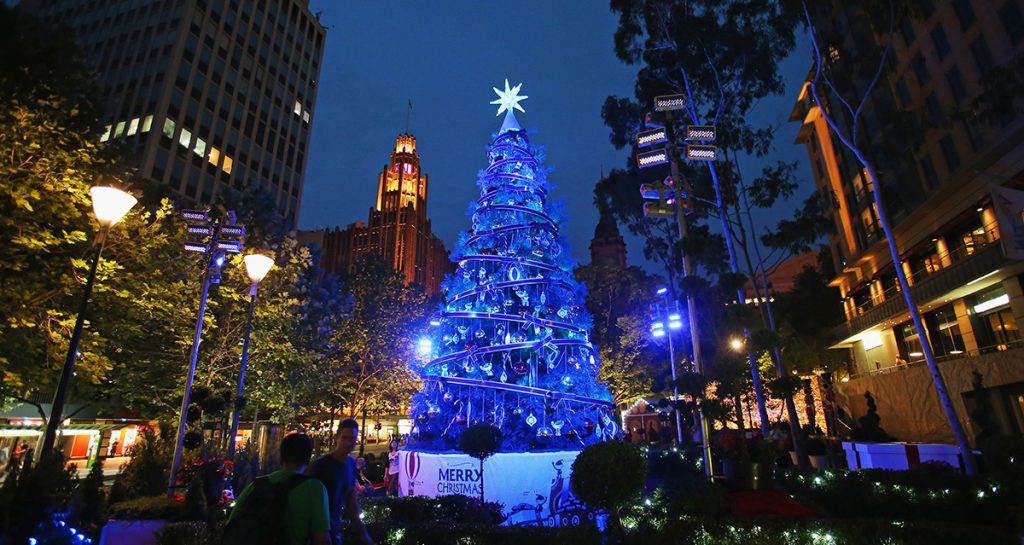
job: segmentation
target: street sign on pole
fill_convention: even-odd
[[[671,111],[684,109],[686,104],[686,95],[682,94],[676,94],[674,95],[667,95],[657,96],[655,99],[655,111]]]
[[[644,168],[667,164],[669,161],[667,150],[663,149],[657,149],[651,151],[637,154],[636,158],[638,168]]]

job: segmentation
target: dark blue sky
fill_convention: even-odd
[[[447,1],[337,2],[333,0],[312,0],[309,6],[329,29],[316,108],[299,225],[304,230],[365,221],[376,194],[377,176],[388,160],[397,135],[405,131],[408,100],[414,103],[409,130],[416,138],[423,169],[429,176],[428,211],[435,232],[450,248],[461,230],[468,228],[467,205],[478,196],[476,173],[486,165],[485,146],[501,124],[491,87],[502,87],[505,77],[513,85],[522,82],[525,113],[516,112],[522,126],[535,130],[530,139],[546,148],[546,165],[554,169],[549,179],[556,187],[553,197],[567,200],[569,220],[562,228],[570,240],[574,254],[583,264],[589,262],[589,245],[598,217],[593,205],[593,188],[602,170],[624,166],[628,154],[611,146],[599,112],[607,95],[631,96],[634,68],[620,63],[614,55],[612,40],[617,20],[602,0],[527,0],[514,3]],[[762,101],[755,115],[765,121],[783,126],[776,143],[778,158],[801,161],[801,175],[808,189],[813,186],[804,148],[790,144],[798,127],[785,123],[808,65],[802,44],[784,66],[789,88],[786,97]],[[630,240],[630,263],[643,264],[641,246]],[[759,166],[752,160],[743,165],[748,176],[755,174]]]

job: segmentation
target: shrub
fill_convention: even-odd
[[[494,502],[481,503],[477,498],[472,498],[462,495],[449,495],[436,498],[417,496],[401,498],[394,497],[362,498],[361,503],[364,517],[366,521],[396,522],[412,524],[428,522],[473,523],[482,523],[499,524],[507,518],[502,514],[502,505]]]
[[[76,487],[72,506],[73,520],[76,527],[83,529],[89,535],[98,536],[99,531],[106,522],[107,498],[103,490],[103,458],[97,458],[86,477],[78,482]]]
[[[118,477],[121,486],[126,498],[130,499],[157,495],[166,491],[173,447],[165,437],[152,428],[145,428],[132,448],[130,458]]]
[[[632,445],[616,441],[607,441],[588,446],[579,455],[572,465],[571,484],[573,493],[584,502],[593,507],[604,509],[610,512],[615,531],[621,533],[620,510],[640,493],[647,475],[647,461],[645,455]]]
[[[479,423],[470,426],[462,433],[459,439],[459,449],[470,456],[479,460],[480,470],[480,503],[484,502],[484,479],[483,470],[484,460],[492,455],[502,446],[502,435],[500,429],[493,425],[485,423]]]
[[[182,514],[183,502],[168,497],[164,494],[142,497],[112,504],[110,510],[110,518],[122,520],[150,520],[154,519],[177,520]]]

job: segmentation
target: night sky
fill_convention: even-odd
[[[562,228],[580,262],[589,263],[589,244],[598,218],[593,203],[593,187],[603,170],[625,166],[627,150],[614,150],[599,114],[607,95],[631,96],[634,68],[623,64],[615,57],[612,42],[617,21],[603,0],[530,0],[513,3],[444,1],[338,2],[331,0],[311,0],[310,7],[328,29],[299,223],[300,229],[317,229],[367,220],[368,210],[375,203],[377,176],[387,163],[397,135],[406,131],[408,101],[413,103],[408,129],[416,138],[423,171],[429,175],[427,211],[436,233],[450,250],[460,231],[470,226],[465,213],[470,201],[479,196],[476,181],[478,171],[486,166],[485,147],[500,125],[493,87],[523,83],[525,113],[516,112],[521,125],[530,130],[531,142],[544,146],[555,197],[567,200],[569,220]],[[756,115],[762,120],[782,127],[776,142],[777,158],[801,161],[801,178],[806,188],[799,200],[814,186],[803,146],[791,145],[798,127],[786,121],[810,63],[803,42],[783,67],[787,77],[787,95],[760,102]],[[628,239],[631,264],[644,264],[640,242]],[[756,161],[750,159],[742,165],[748,178],[760,170]],[[762,214],[760,220],[773,223],[772,214]]]

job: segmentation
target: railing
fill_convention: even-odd
[[[1017,350],[1024,349],[1024,339],[1017,339],[1006,343],[987,346],[972,350],[968,350],[957,354],[947,354],[935,357],[937,362],[942,362],[953,361],[981,356],[981,355],[1013,350]],[[908,369],[926,365],[926,360],[922,358],[902,364],[896,364],[878,369],[871,369],[850,375],[851,379],[901,372]]]
[[[961,259],[951,265],[916,282],[911,287],[911,292],[918,304],[923,304],[957,288],[962,287],[1000,267],[1006,261],[998,244],[989,244],[975,252],[968,258]],[[830,337],[834,342],[838,342],[895,316],[907,311],[906,303],[900,292],[896,291],[898,295],[873,305],[832,330]]]
[[[994,223],[985,226],[984,234],[976,236],[971,246],[961,246],[949,251],[933,254],[923,259],[919,266],[915,269],[911,269],[908,280],[914,285],[980,253],[987,248],[998,244],[999,240],[998,226]],[[856,306],[853,310],[857,316],[862,315],[868,310],[892,299],[901,293],[897,282],[883,291],[876,294],[872,294],[870,299]]]

